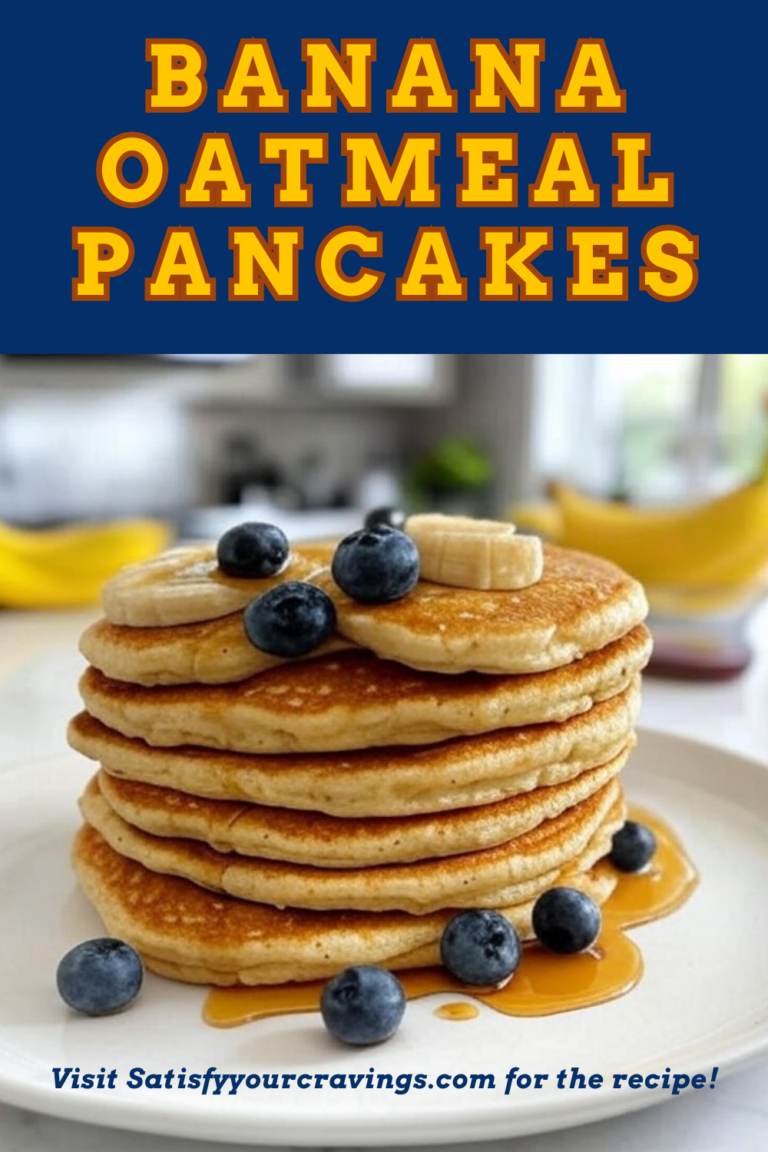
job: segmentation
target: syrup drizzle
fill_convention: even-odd
[[[603,929],[597,943],[590,951],[571,956],[553,955],[534,942],[524,945],[520,966],[508,984],[499,990],[473,990],[453,979],[446,970],[438,967],[397,972],[409,1000],[439,993],[460,994],[509,1016],[547,1015],[602,1003],[624,994],[637,984],[643,973],[642,955],[636,944],[625,935],[625,930],[661,918],[684,904],[698,883],[698,876],[680,841],[664,821],[647,811],[633,807],[630,817],[649,826],[657,837],[657,850],[648,869],[638,874],[617,873],[606,859],[597,865],[597,871],[610,871],[619,877],[614,892],[602,908]],[[255,987],[212,988],[202,1009],[205,1022],[215,1027],[231,1027],[266,1017],[318,1010],[324,980],[305,983]],[[439,1006],[434,1014],[453,1021],[472,1019],[479,1014],[475,1005],[464,1000]]]
[[[434,1010],[433,1015],[437,1017],[451,1021],[464,1021],[478,1017],[480,1012],[476,1005],[465,1001],[459,1001],[445,1004],[438,1007]]]

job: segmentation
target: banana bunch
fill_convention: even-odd
[[[164,548],[170,539],[170,528],[160,521],[137,519],[97,525],[80,525],[44,530],[19,529],[0,523],[0,608],[60,608],[84,606],[98,603],[102,584],[124,565],[145,559]]]
[[[693,505],[650,509],[591,498],[561,483],[553,487],[551,504],[514,506],[509,513],[518,525],[548,534],[556,543],[608,557],[647,585],[671,586],[693,590],[709,588],[735,589],[759,582],[768,569],[768,478],[760,478],[727,494]]]

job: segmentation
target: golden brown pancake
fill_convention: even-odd
[[[252,648],[237,618],[249,600],[286,579],[311,580],[326,589],[336,602],[340,634],[382,656],[416,668],[453,674],[472,670],[495,674],[526,673],[561,667],[621,637],[644,619],[648,608],[641,585],[607,560],[554,546],[545,546],[544,575],[537,583],[515,592],[462,589],[421,581],[409,595],[394,603],[370,605],[353,601],[336,586],[328,567],[334,546],[305,544],[294,547],[287,570],[268,580],[239,580],[225,575],[217,568],[213,546],[178,549],[120,572],[103,590],[107,621],[94,625],[82,639],[85,657],[111,677],[138,683],[225,683],[243,679],[271,665],[269,659]],[[140,638],[130,634],[138,627],[152,629],[152,635]]]
[[[153,748],[141,740],[124,737],[83,711],[70,722],[67,738],[74,749],[102,764],[112,776],[168,787],[191,795],[223,800],[241,800],[278,807],[322,812],[341,817],[412,815],[490,803],[540,787],[562,783],[615,757],[634,739],[632,732],[639,711],[640,695],[638,678],[625,691],[564,722],[532,725],[417,747],[392,747],[339,753],[314,753],[261,756],[210,750],[197,747]]]
[[[169,627],[128,627],[112,624],[106,619],[97,620],[83,634],[80,641],[80,651],[90,663],[110,678],[148,686],[182,684],[220,684],[246,679],[263,671],[286,663],[285,658],[273,656],[254,647],[245,636],[242,611],[216,620]],[[334,635],[312,653],[313,658],[356,647],[352,641]]]
[[[325,868],[361,868],[378,864],[404,863],[485,849],[512,840],[588,798],[615,777],[627,761],[629,745],[619,756],[564,783],[537,789],[492,804],[420,816],[343,819],[318,813],[199,798],[175,790],[115,778],[102,770],[98,777],[98,788],[108,804],[124,821],[154,836],[179,837],[203,842],[216,851]]]
[[[648,611],[643,586],[608,560],[546,544],[542,579],[519,591],[484,591],[458,588],[420,581],[410,594],[394,603],[370,605],[352,600],[337,587],[328,573],[313,579],[333,597],[337,610],[339,632],[385,659],[395,660],[412,667],[444,673],[459,673],[472,670],[495,674],[536,672],[564,666],[619,639],[643,621]]]
[[[114,851],[94,829],[86,825],[77,834],[73,847],[73,862],[83,890],[100,915],[109,933],[136,946],[150,969],[179,980],[196,983],[257,985],[328,978],[350,964],[379,964],[394,970],[439,964],[439,940],[452,909],[419,917],[403,913],[323,912],[271,908],[210,892],[181,878],[155,873]],[[602,904],[615,887],[615,872],[603,862],[594,867],[586,861],[600,859],[610,850],[610,837],[601,830],[574,870],[560,875],[558,882],[581,888]],[[530,919],[532,903],[501,910],[526,939],[532,936]]]
[[[565,667],[546,672],[491,678],[473,672],[451,677],[413,670],[359,651],[280,666],[230,686],[183,686],[148,688],[111,680],[89,667],[79,686],[87,710],[109,727],[157,746],[196,745],[252,753],[347,750],[396,744],[426,744],[461,736],[550,721],[563,721],[624,690],[647,662],[651,648],[650,633],[640,624],[621,639]]]
[[[286,907],[320,910],[345,909],[369,911],[399,910],[422,914],[448,907],[501,907],[529,900],[553,884],[558,873],[575,861],[613,812],[613,832],[623,824],[624,810],[618,779],[611,780],[593,795],[515,839],[491,848],[452,856],[397,865],[384,865],[353,869],[318,868],[218,852],[202,843],[184,839],[154,836],[133,827],[116,814],[102,796],[94,776],[80,801],[84,817],[115,850],[153,870],[181,876],[206,888],[251,901]]]

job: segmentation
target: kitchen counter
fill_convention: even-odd
[[[79,707],[76,685],[82,662],[76,650],[76,638],[95,613],[0,613],[0,790],[3,770],[30,760],[62,754],[66,721]],[[527,1138],[518,1145],[527,1152],[596,1152],[620,1146],[627,1152],[759,1152],[768,1147],[768,1061],[763,1061],[718,1083],[715,1093],[692,1093],[627,1116],[567,1131]],[[758,657],[744,677],[726,684],[697,684],[646,678],[642,722],[648,726],[705,740],[768,763],[768,605],[752,622]],[[37,1115],[0,1103],[0,1152],[97,1152],[178,1152],[190,1146],[188,1141],[119,1132]],[[472,1146],[492,1152],[511,1147],[511,1140],[453,1147],[468,1152]],[[195,1152],[223,1152],[233,1146],[207,1142],[194,1145]],[[0,947],[10,947],[14,943],[4,938]]]

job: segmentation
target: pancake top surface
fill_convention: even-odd
[[[611,562],[598,557],[550,545],[544,545],[544,574],[538,582],[518,591],[484,591],[451,587],[420,581],[410,595],[390,604],[365,605],[353,600],[340,591],[327,572],[314,579],[335,599],[340,633],[381,656],[421,668],[447,672],[474,670],[494,673],[539,671],[564,665],[619,638],[642,621],[647,613],[647,602],[641,585]]]
[[[109,675],[141,683],[227,682],[248,677],[270,665],[270,659],[255,651],[244,635],[239,614],[251,599],[287,579],[309,580],[323,587],[335,601],[340,636],[382,656],[419,669],[455,673],[472,670],[495,674],[541,671],[565,665],[621,637],[644,619],[648,607],[640,584],[607,560],[550,545],[544,547],[544,573],[538,582],[517,591],[486,591],[458,588],[420,581],[410,594],[391,604],[362,604],[347,597],[333,581],[329,568],[334,546],[327,544],[301,544],[292,550],[287,570],[267,580],[237,580],[219,571],[213,546],[178,549],[124,570],[104,587],[104,608],[109,627],[99,623],[84,636],[83,653]],[[145,637],[130,634],[138,628],[152,629]]]

